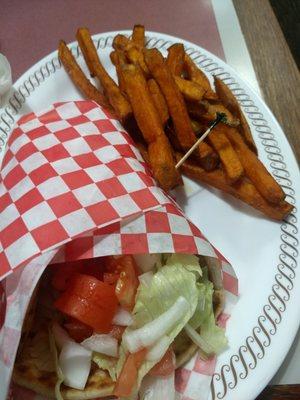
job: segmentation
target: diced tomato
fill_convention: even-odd
[[[74,318],[93,328],[97,333],[107,333],[111,328],[111,323],[117,308],[118,302],[114,287],[91,276],[77,273],[74,273],[69,280],[67,288],[54,303],[55,307],[65,314]]]
[[[120,275],[118,274],[120,273],[110,272],[105,272],[103,275],[103,281],[109,284],[114,285],[118,280]]]
[[[52,284],[55,289],[59,291],[63,291],[67,288],[68,282],[71,276],[76,272],[83,273],[87,275],[93,276],[101,281],[103,278],[104,266],[104,262],[102,258],[95,258],[93,259],[87,259],[64,263],[53,266],[55,269],[52,279]]]
[[[122,336],[126,328],[125,326],[113,325],[111,331],[109,333],[110,335],[119,341],[122,339]]]
[[[77,342],[81,342],[92,335],[93,333],[93,329],[85,324],[81,322],[74,319],[70,322],[64,323],[64,327],[67,331],[70,337],[76,341]]]
[[[138,271],[136,264],[133,257],[129,255],[125,255],[118,259],[118,267],[117,267],[120,272],[120,276],[117,282],[116,287],[116,295],[122,307],[131,312],[134,307],[137,289],[139,285],[138,275],[137,271]]]
[[[149,375],[156,376],[161,376],[165,377],[170,375],[175,369],[175,358],[173,350],[169,348],[162,359],[149,371]]]
[[[138,371],[142,364],[146,356],[147,349],[143,349],[138,352],[133,354],[129,354],[124,364],[121,372],[116,383],[114,390],[114,395],[120,397],[128,397],[130,396],[135,385],[137,380]]]

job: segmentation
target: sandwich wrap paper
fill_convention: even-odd
[[[45,111],[26,115],[19,120],[9,139],[0,174],[0,342],[0,400],[8,398],[17,400],[43,399],[30,391],[10,385],[11,376],[24,318],[33,291],[46,266],[50,263],[110,255],[148,253],[184,253],[197,254],[215,259],[222,271],[223,283],[226,295],[226,307],[218,322],[224,326],[237,299],[238,283],[232,267],[216,249],[207,241],[198,228],[188,220],[173,199],[156,186],[150,171],[133,142],[118,121],[92,101],[75,101],[55,104]],[[208,398],[216,360],[202,361],[197,355],[176,373],[176,389],[179,400],[204,400]]]

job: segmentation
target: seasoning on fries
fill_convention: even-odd
[[[169,114],[167,105],[164,97],[157,83],[154,79],[149,79],[147,82],[149,90],[153,100],[155,106],[160,117],[161,121],[164,127],[166,125],[169,119]]]
[[[219,98],[223,103],[240,121],[239,130],[249,148],[257,155],[258,154],[256,146],[249,126],[239,104],[236,98],[231,91],[227,85],[218,78],[214,76],[214,83],[217,94]]]
[[[176,43],[168,48],[168,55],[166,61],[167,66],[172,74],[176,76],[181,76],[181,75],[183,71],[185,54],[183,45],[179,43]]]
[[[188,160],[181,167],[184,174],[191,178],[212,186],[241,200],[252,207],[257,209],[269,217],[276,220],[281,220],[287,216],[292,210],[294,206],[283,200],[277,205],[272,205],[263,198],[256,188],[247,178],[243,178],[235,185],[231,185],[227,182],[225,174],[220,168],[213,171],[206,171],[198,165]],[[178,154],[177,157],[178,161],[182,158],[182,154]]]
[[[101,106],[111,111],[111,107],[105,97],[86,77],[81,69],[77,63],[70,50],[67,46],[65,42],[61,40],[59,43],[59,58],[64,66],[67,72],[77,88],[81,91],[84,96],[96,102]]]
[[[188,151],[196,141],[196,137],[193,131],[191,123],[181,94],[177,87],[175,82],[170,72],[167,67],[161,54],[157,49],[145,50],[145,60],[148,67],[155,80],[156,80],[166,100],[174,126],[177,140],[182,150]],[[195,155],[203,167],[208,170],[213,169],[216,165],[218,158],[217,154],[214,151],[206,142],[201,142]]]
[[[118,79],[118,86],[104,69],[89,33],[85,27],[78,30],[77,38],[92,76],[97,76],[104,90],[104,95],[87,79],[63,41],[59,44],[59,56],[64,66],[74,83],[86,97],[111,110],[128,130],[144,158],[151,166],[155,177],[162,188],[169,190],[182,182],[180,173],[210,185],[230,194],[262,212],[270,218],[281,220],[292,211],[293,206],[285,201],[285,193],[257,156],[257,149],[248,123],[236,98],[228,86],[218,78],[214,77],[214,91],[207,76],[185,51],[184,46],[178,42],[168,48],[166,58],[156,49],[146,49],[145,44],[145,28],[141,25],[135,25],[131,37],[119,34],[114,37],[110,57],[115,68]],[[191,155],[189,159],[176,171],[175,156],[182,158],[207,130],[216,119],[218,114],[224,114],[225,120],[210,132]]]
[[[97,51],[87,28],[79,28],[76,36],[80,47],[84,57],[92,76],[96,76],[101,84],[108,99],[117,116],[121,121],[125,122],[129,118],[132,113],[131,105],[123,94],[118,86],[106,71],[102,65],[98,56]]]
[[[153,170],[154,175],[162,187],[167,191],[177,185],[180,181],[180,174],[175,168],[175,162],[170,144],[164,132],[161,120],[157,112],[143,74],[138,66],[134,65],[128,65],[123,67],[123,74],[125,83],[126,91],[132,105],[135,118],[139,127],[148,146],[148,152],[149,162]]]
[[[185,54],[184,62],[184,66],[189,79],[194,82],[201,86],[205,89],[205,98],[213,100],[217,99],[217,95],[213,91],[210,85],[210,83],[208,79],[204,73],[197,66],[193,61],[188,54]]]

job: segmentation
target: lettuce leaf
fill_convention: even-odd
[[[180,266],[185,268],[186,269],[191,272],[194,272],[197,276],[197,278],[202,276],[202,270],[199,263],[199,259],[197,256],[189,254],[172,254],[170,255],[169,255],[166,261],[166,265]]]
[[[195,313],[194,314],[188,323],[194,329],[199,333],[201,339],[203,340],[213,349],[214,353],[218,354],[227,347],[227,340],[225,336],[225,331],[216,324],[213,308],[213,290],[214,292],[213,284],[209,281],[208,276],[207,269],[203,267],[203,274],[197,283],[198,295],[198,301]]]
[[[198,301],[199,296],[196,281],[196,274],[187,268],[183,268],[183,264],[192,266],[192,268],[197,268],[194,262],[191,262],[191,257],[187,255],[187,262],[184,264],[184,256],[180,261],[170,256],[167,261],[167,265],[163,266],[153,276],[150,286],[146,286],[141,283],[137,292],[136,303],[133,313],[133,324],[125,330],[127,331],[137,329],[154,320],[171,308],[178,298],[181,296],[185,298],[189,304],[189,310],[183,318],[175,323],[171,330],[167,335],[170,345],[175,338],[194,314]],[[139,370],[137,386],[138,388],[143,378],[148,372],[159,360],[154,361],[145,361]],[[122,341],[120,352],[120,356],[117,368],[117,373],[119,374],[125,361],[127,350],[125,343]]]

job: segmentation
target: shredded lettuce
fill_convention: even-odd
[[[166,265],[180,266],[185,268],[186,269],[191,272],[194,272],[197,276],[197,278],[202,276],[202,270],[200,266],[198,257],[194,255],[188,254],[172,254],[170,255],[169,255],[166,261]]]
[[[93,352],[92,357],[93,362],[97,364],[100,369],[107,370],[111,378],[114,382],[117,380],[116,368],[118,359],[111,357],[95,352]]]
[[[169,345],[173,342],[175,338],[194,314],[198,301],[198,290],[196,282],[196,274],[187,268],[183,268],[183,265],[196,265],[191,263],[191,257],[187,255],[187,262],[184,262],[184,256],[180,262],[176,258],[172,260],[172,256],[167,259],[167,264],[161,268],[155,273],[149,286],[146,286],[141,283],[137,292],[136,303],[133,313],[133,324],[124,331],[128,332],[142,327],[148,323],[153,321],[171,308],[179,297],[183,297],[188,302],[189,307],[183,318],[176,322],[167,334]],[[145,360],[140,369],[139,369],[137,386],[138,388],[143,378],[148,372],[159,360]],[[120,347],[120,356],[117,368],[117,374],[119,374],[125,361],[127,350],[126,345],[123,340]]]
[[[212,305],[213,287],[212,283],[208,281],[204,282],[197,282],[198,296],[198,301],[196,309],[194,314],[188,324],[194,328],[194,329],[198,329],[206,320],[210,315],[212,311]]]
[[[226,347],[227,341],[223,330],[216,325],[213,308],[213,298],[214,288],[208,277],[207,267],[201,268],[198,257],[193,255],[177,254],[164,254],[162,257],[163,266],[155,266],[159,269],[153,275],[152,279],[147,284],[141,281],[137,294],[135,307],[133,311],[133,322],[131,326],[126,329],[125,334],[141,328],[160,317],[169,310],[181,296],[189,303],[189,308],[183,318],[175,322],[170,331],[164,335],[165,346],[171,345],[178,335],[185,333],[185,327],[189,328],[190,333],[189,337],[193,336],[194,340],[198,343],[205,343],[205,347],[217,354]],[[131,399],[135,398],[138,389],[142,380],[148,372],[159,360],[155,360],[151,357],[145,360],[139,370],[137,386],[133,391]],[[128,349],[123,339],[120,348],[120,356],[117,364],[116,371],[118,376],[121,371],[128,353]]]
[[[198,295],[198,301],[195,313],[188,323],[191,328],[197,331],[199,337],[198,344],[201,340],[205,342],[210,349],[212,349],[215,354],[218,354],[227,347],[227,341],[224,330],[218,326],[216,324],[213,308],[213,293],[214,291],[213,284],[209,281],[208,276],[207,269],[204,267],[202,276],[197,283]],[[202,350],[207,351],[204,347]]]
[[[226,348],[228,343],[226,338],[224,329],[216,325],[215,318],[213,312],[211,312],[211,313],[207,319],[203,323],[200,328],[200,336],[214,349],[214,353],[218,355],[219,354]]]

